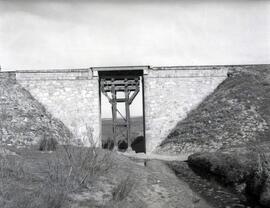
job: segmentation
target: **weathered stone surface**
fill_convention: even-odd
[[[226,76],[227,71],[226,67],[164,67],[160,68],[150,68],[144,77],[145,105],[146,150],[147,152],[151,152],[162,140],[176,124],[180,120],[186,116],[187,112],[196,107],[202,100],[206,96],[213,91],[216,87]],[[84,141],[86,137],[86,125],[93,129],[93,137],[96,142],[100,143],[100,134],[101,128],[99,102],[99,86],[97,73],[93,73],[93,69],[81,69],[79,70],[63,70],[59,71],[55,70],[31,71],[17,71],[16,74],[17,81],[37,99],[55,117],[61,120],[71,131],[75,136],[87,145],[88,141]]]
[[[180,121],[184,119],[189,111],[197,107],[207,95],[213,92],[216,87],[227,77],[227,73],[228,67],[164,67],[162,68],[158,68],[150,69],[147,75],[144,76],[145,98],[145,117],[146,139],[146,152],[148,153],[153,151],[165,138],[175,126]]]
[[[71,139],[72,135],[68,128],[59,120],[55,118],[45,109],[43,105],[36,100],[28,91],[24,89],[16,82],[14,74],[6,73],[0,73],[1,77],[0,78],[0,144],[9,145],[15,145],[22,146],[37,143],[40,139],[44,138],[49,139],[54,139],[60,142]]]
[[[174,133],[178,135],[178,131],[171,132],[178,122],[186,118],[187,114],[198,106],[208,95],[212,93],[215,89],[227,76],[227,72],[233,68],[244,68],[241,66],[208,66],[202,67],[191,66],[187,67],[163,67],[145,68],[144,77],[144,91],[145,123],[146,152],[151,153],[169,134],[174,137]],[[87,130],[86,126],[91,127],[94,140],[98,143],[101,143],[101,133],[99,90],[99,83],[97,73],[92,67],[91,69],[65,70],[58,71],[54,70],[36,71],[15,71],[17,81],[55,117],[63,122],[77,138],[87,144]],[[245,118],[246,116],[256,119],[256,110],[251,105],[248,113],[244,113],[235,115]],[[216,125],[221,119],[219,114],[215,121],[207,119],[203,126],[207,125],[222,129],[222,126]],[[239,102],[233,98],[232,100],[217,100],[230,106]],[[189,142],[185,147],[188,150],[197,151],[197,146],[194,148],[193,144]],[[241,104],[235,106],[235,110],[241,112],[247,108]],[[253,129],[258,124],[253,122],[251,125],[246,125],[243,130]],[[208,148],[209,144],[203,143],[198,150]],[[192,126],[192,131],[203,131],[204,127],[200,129],[199,127],[193,128]],[[214,141],[212,146],[219,148],[220,142]],[[228,140],[227,143],[235,140],[227,135]],[[165,147],[179,149],[175,143],[172,147]],[[263,121],[258,128],[264,129]],[[269,77],[265,77],[267,86]],[[223,136],[215,139],[222,140]],[[208,115],[209,112],[202,111]]]
[[[88,141],[87,128],[89,126],[92,130],[92,135],[95,143],[99,143],[100,130],[99,89],[98,77],[93,77],[90,69],[86,69],[84,70],[50,71],[32,71],[16,72],[16,77],[18,82],[36,98],[39,102],[43,104],[48,111],[55,117],[61,120],[71,131],[75,137],[86,145],[90,145],[90,141]]]

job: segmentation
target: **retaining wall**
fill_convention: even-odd
[[[226,78],[229,67],[223,66],[217,67],[212,66],[208,67],[161,67],[149,68],[144,69],[144,91],[145,125],[146,147],[147,153],[151,153],[155,148],[168,134],[180,120],[184,119],[190,111],[200,104],[206,96],[213,92],[216,87]],[[87,69],[28,71],[16,71],[16,80],[27,90],[41,103],[45,106],[48,111],[56,118],[62,121],[71,131],[77,138],[82,140],[86,145],[89,142],[85,140],[87,132],[87,126],[92,128],[94,141],[100,144],[101,138],[101,130],[99,90],[99,84],[97,72],[92,68]]]
[[[161,67],[149,69],[146,75],[144,75],[144,91],[145,113],[145,125],[146,151],[149,153],[153,151],[170,132],[178,122],[186,117],[189,111],[190,111],[200,104],[206,96],[213,92],[216,87],[226,78],[228,69],[225,67]]]
[[[35,97],[39,102],[43,104],[50,113],[56,118],[60,119],[71,131],[77,139],[81,139],[86,145],[90,144],[87,138],[87,127],[91,127],[94,141],[99,143],[100,131],[100,121],[99,98],[99,88],[98,77],[93,75],[92,71],[89,69],[81,69],[79,70],[67,70],[31,71],[16,71],[16,78],[18,83],[19,83]]]

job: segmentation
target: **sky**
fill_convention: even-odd
[[[167,1],[153,0],[103,0],[99,1],[73,0],[47,0],[6,1],[0,0],[0,63],[2,70],[66,68],[81,68],[97,66],[140,65],[163,66],[189,65],[250,64],[261,64],[270,63],[270,1],[242,0],[237,1],[207,0],[203,1],[171,0]]]

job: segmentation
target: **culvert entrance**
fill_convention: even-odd
[[[102,147],[122,151],[126,151],[145,152],[144,114],[143,85],[143,70],[113,70],[111,68],[104,70],[99,70],[100,103],[102,123]]]

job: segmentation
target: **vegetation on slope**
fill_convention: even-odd
[[[208,97],[182,121],[179,122],[160,146],[158,151],[175,154],[184,153],[190,154],[195,152],[206,151],[214,151],[218,149],[223,149],[247,143],[251,141],[267,141],[270,137],[270,65],[258,65],[260,66],[238,67],[233,67],[229,77]]]
[[[23,88],[16,82],[14,78],[10,77],[8,73],[1,73],[0,80],[0,144],[19,145],[25,145],[35,143],[44,138],[53,138],[59,141],[60,139],[63,140],[71,138],[71,134],[69,130],[65,126],[62,122],[52,117],[46,110],[43,105],[33,98],[29,92]]]
[[[41,152],[34,146],[19,148],[0,146],[0,208],[90,208],[133,208],[156,207],[154,208],[175,207],[189,208],[191,207],[212,208],[205,201],[196,194],[184,183],[177,179],[175,175],[170,171],[166,165],[158,161],[148,161],[146,167],[135,163],[128,158],[113,152],[94,147],[90,148],[76,146],[60,145],[55,152]]]
[[[207,171],[218,178],[222,183],[232,187],[242,194],[244,194],[248,197],[252,196],[253,198],[258,200],[260,203],[266,207],[270,207],[270,153],[269,155],[270,146],[269,142],[264,142],[258,145],[254,143],[246,146],[236,148],[232,148],[228,150],[219,150],[215,152],[208,153],[210,152],[197,153],[193,154],[188,157],[188,163],[193,167],[199,168],[199,170]]]
[[[238,67],[233,67],[227,79],[208,97],[182,121],[178,123],[171,133],[161,145],[159,151],[180,154],[184,153],[188,155],[188,163],[192,166],[196,166],[199,170],[206,171],[218,177],[219,181],[233,187],[242,193],[251,195],[257,199],[263,206],[270,207],[270,159],[269,155],[270,143],[270,65],[262,65],[260,66]]]

